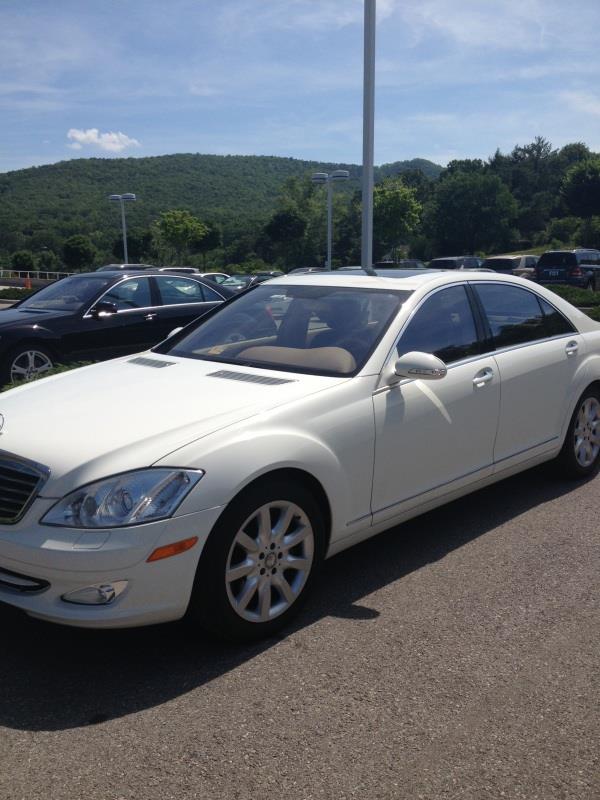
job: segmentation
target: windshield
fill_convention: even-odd
[[[20,303],[19,309],[28,309],[60,311],[76,311],[93,300],[97,294],[113,280],[112,276],[104,275],[87,275],[83,276],[72,276],[57,281],[42,289]]]
[[[569,267],[577,265],[577,260],[574,253],[566,251],[545,252],[540,258],[537,265],[539,268],[550,267]]]
[[[176,356],[281,370],[336,376],[355,374],[364,364],[402,304],[412,292],[406,291],[323,286],[280,285],[260,285],[226,305],[200,323],[187,335],[173,342],[167,341],[159,346],[158,351]]]
[[[495,258],[485,259],[481,266],[495,270],[511,270],[519,265],[520,258]]]

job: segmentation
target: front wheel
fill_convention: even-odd
[[[188,615],[202,626],[221,637],[234,641],[248,641],[270,635],[286,624],[301,608],[323,556],[325,535],[322,514],[313,497],[303,486],[275,480],[248,488],[232,501],[215,526],[203,551],[197,573]]]
[[[580,398],[572,415],[563,446],[557,460],[562,472],[568,477],[575,478],[582,478],[593,474],[598,468],[600,461],[600,391],[596,388],[589,388]]]
[[[18,383],[42,376],[55,366],[53,354],[46,348],[36,344],[19,346],[12,350],[8,355],[2,371],[3,383]]]

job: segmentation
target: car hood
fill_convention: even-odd
[[[163,357],[148,352],[142,356],[122,358],[50,377],[9,391],[0,396],[0,412],[4,421],[0,436],[0,450],[45,465],[51,473],[42,493],[46,497],[60,497],[78,486],[105,476],[150,465],[192,441],[276,407],[328,388],[347,379],[285,373],[182,358]],[[225,371],[238,377],[218,377],[214,374]]]
[[[15,308],[8,308],[0,312],[0,328],[17,324],[27,325],[28,324],[36,324],[43,326],[45,320],[72,315],[73,311],[39,311]]]

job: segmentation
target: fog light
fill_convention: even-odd
[[[116,581],[111,583],[96,584],[72,591],[62,596],[63,601],[71,603],[89,605],[106,605],[112,603],[126,588],[128,581]]]

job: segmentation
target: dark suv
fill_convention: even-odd
[[[538,282],[545,284],[564,284],[594,290],[600,287],[600,250],[579,248],[581,249],[547,251],[541,256],[536,266],[536,274]]]

